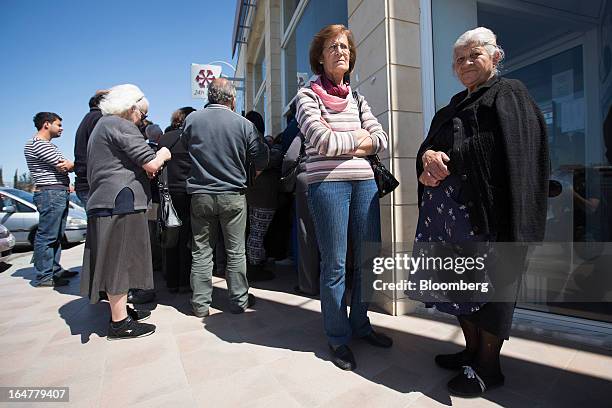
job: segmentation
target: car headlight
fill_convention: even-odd
[[[5,238],[7,238],[10,234],[9,230],[5,227],[1,225],[0,226],[0,239]]]
[[[72,228],[77,228],[86,227],[87,225],[87,220],[79,218],[76,218],[68,217],[66,226]]]

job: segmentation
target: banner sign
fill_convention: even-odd
[[[215,79],[221,77],[222,67],[217,65],[204,65],[191,63],[191,84],[192,98],[207,99],[208,85]]]

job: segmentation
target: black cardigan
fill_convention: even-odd
[[[98,121],[103,116],[100,109],[94,107],[84,116],[76,132],[75,139],[74,155],[75,159],[74,164],[74,170],[76,175],[75,188],[78,191],[89,190],[89,187],[87,179],[87,147],[90,136]]]
[[[419,149],[416,162],[417,178],[423,171],[422,156],[425,151],[435,145],[437,140],[449,140],[448,132],[452,132],[450,139],[454,141],[449,164],[450,171],[461,175],[462,185],[468,194],[467,203],[473,225],[478,233],[495,233],[498,241],[515,242],[540,242],[544,237],[547,208],[549,169],[550,167],[545,123],[541,112],[523,84],[518,80],[495,78],[486,88],[478,90],[468,97],[467,89],[452,97],[449,105],[438,111],[434,117],[427,137]],[[418,183],[419,205],[423,194],[424,185]]]

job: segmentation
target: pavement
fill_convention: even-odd
[[[146,338],[109,342],[105,337],[109,316],[108,306],[105,302],[93,305],[79,295],[78,275],[64,288],[34,288],[30,284],[35,275],[27,253],[14,255],[0,270],[0,387],[69,386],[69,403],[37,403],[33,406],[124,407],[385,407],[573,407],[577,406],[596,407],[612,406],[612,353],[610,349],[540,336],[527,336],[517,329],[502,349],[502,367],[506,376],[506,386],[486,393],[483,398],[466,399],[449,396],[445,384],[455,374],[436,367],[433,362],[434,354],[458,351],[462,344],[461,329],[452,321],[417,314],[397,317],[371,311],[370,318],[376,329],[391,336],[395,343],[391,349],[376,349],[356,339],[352,345],[358,366],[355,372],[340,371],[328,359],[328,350],[322,330],[319,301],[294,294],[292,290],[295,279],[290,270],[278,271],[276,280],[251,288],[259,302],[242,315],[229,314],[225,281],[214,277],[214,301],[210,316],[202,320],[190,315],[189,294],[171,294],[159,288],[156,302],[145,306],[153,312],[148,322],[158,325],[156,333]],[[62,264],[66,269],[81,270],[83,244],[63,251]],[[29,406],[22,403],[0,403],[0,406]]]

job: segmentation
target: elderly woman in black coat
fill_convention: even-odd
[[[427,137],[418,151],[417,169],[419,200],[419,216],[414,249],[428,245],[445,245],[472,242],[499,247],[501,242],[524,243],[542,241],[544,234],[547,204],[549,165],[545,122],[539,109],[521,81],[503,78],[498,75],[498,66],[505,53],[497,44],[495,33],[488,29],[479,27],[460,35],[454,46],[453,70],[466,89],[452,97],[449,104],[435,114]],[[469,302],[442,300],[427,305],[457,316],[465,337],[466,348],[459,353],[435,356],[436,363],[443,368],[462,371],[447,384],[451,394],[469,397],[479,396],[487,389],[504,384],[499,358],[502,345],[509,336],[516,297],[526,254],[525,245],[512,244],[499,254],[496,270],[487,271],[495,292],[495,299]]]

